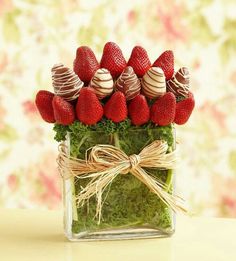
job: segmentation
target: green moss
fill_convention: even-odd
[[[72,227],[73,234],[85,231],[95,231],[100,229],[113,228],[122,228],[135,226],[157,228],[161,230],[169,230],[172,226],[172,213],[166,205],[142,183],[136,178],[130,174],[127,175],[118,175],[116,179],[109,186],[104,193],[104,198],[106,197],[102,210],[102,219],[100,225],[97,224],[97,220],[94,218],[96,210],[96,200],[95,196],[89,199],[89,207],[86,205],[77,209],[78,221],[73,220]],[[90,127],[77,122],[69,126],[70,134],[70,141],[71,155],[83,159],[87,149],[97,144],[111,144],[119,147],[128,155],[137,154],[146,146],[156,139],[161,139],[167,141],[170,151],[173,147],[174,140],[173,129],[171,125],[163,127],[156,127],[151,124],[147,124],[141,128],[131,126],[129,121],[117,124],[105,120],[97,125]],[[156,176],[163,182],[168,183],[169,193],[172,191],[172,170],[146,169],[149,173]],[[80,188],[85,186],[90,180],[74,178],[75,190],[75,194],[79,194]]]
[[[55,124],[53,129],[56,133],[54,137],[55,140],[59,142],[62,141],[64,141],[66,138],[67,131],[69,131],[69,127],[68,126],[64,126],[59,124]]]

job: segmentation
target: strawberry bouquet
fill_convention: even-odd
[[[67,237],[72,240],[84,239],[89,240],[99,239],[168,236],[174,232],[173,211],[185,211],[180,200],[174,193],[173,187],[174,177],[173,171],[176,161],[174,124],[182,125],[187,122],[194,108],[194,96],[189,90],[189,72],[186,66],[174,71],[174,56],[172,51],[164,51],[152,65],[145,49],[139,46],[133,48],[130,58],[126,61],[120,48],[113,41],[105,44],[100,64],[97,60],[92,50],[86,46],[82,46],[77,49],[73,66],[73,70],[61,64],[54,65],[52,69],[52,82],[54,93],[41,89],[36,96],[36,105],[44,121],[54,124],[55,138],[60,143],[59,147],[58,166],[64,181],[65,223],[65,229]]]

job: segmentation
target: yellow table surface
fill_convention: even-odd
[[[70,242],[64,237],[62,225],[62,213],[55,211],[15,210],[10,210],[2,209],[0,212],[0,261],[21,260],[28,261],[61,261],[59,260],[68,261],[74,260],[79,261],[87,260],[110,261],[137,261],[141,260],[148,261],[156,260],[161,261],[171,260],[190,261],[216,261],[220,260],[229,261],[236,261],[236,220],[232,219],[204,218],[190,218],[179,216],[177,218],[177,229],[175,234],[171,238],[157,239],[92,242]]]

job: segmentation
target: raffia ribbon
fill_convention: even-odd
[[[120,149],[111,145],[97,145],[87,150],[84,160],[69,156],[67,152],[67,146],[63,143],[59,145],[59,155],[57,160],[60,173],[63,179],[68,179],[74,176],[84,179],[91,178],[86,187],[82,188],[77,197],[78,206],[83,206],[88,199],[95,195],[97,199],[96,216],[99,225],[101,218],[101,214],[103,202],[102,197],[103,193],[108,186],[118,175],[130,173],[142,182],[168,206],[174,211],[186,212],[183,201],[179,196],[168,193],[164,184],[155,177],[147,172],[144,168],[173,169],[177,162],[177,157],[176,150],[171,152],[167,153],[168,145],[165,141],[157,140],[145,147],[138,155],[135,154],[128,156]]]

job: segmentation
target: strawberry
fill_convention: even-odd
[[[99,121],[100,121],[103,115],[103,108],[96,95],[94,92],[94,89],[90,87],[86,87],[81,89],[76,106],[76,113],[79,120],[83,123],[87,125],[91,125],[95,124]]]
[[[109,119],[116,123],[120,122],[126,119],[127,117],[127,108],[125,95],[122,92],[118,91],[114,93],[105,105],[104,108],[104,115]]]
[[[151,120],[152,122],[161,126],[165,126],[168,125],[173,122],[175,117],[176,103],[175,95],[173,93],[169,92],[167,92],[167,93],[155,101],[151,108]]]
[[[40,90],[37,94],[35,99],[35,103],[38,110],[43,120],[49,123],[54,123],[55,121],[54,113],[53,111],[52,102],[54,95],[54,94],[48,91],[44,90]]]
[[[128,66],[131,66],[134,70],[138,77],[142,77],[151,66],[151,63],[148,57],[148,55],[145,49],[140,46],[135,46],[132,51],[130,58],[128,62]]]
[[[57,123],[64,125],[68,125],[73,123],[75,119],[75,114],[73,106],[68,102],[61,97],[59,96],[54,96],[52,103],[55,117]]]
[[[190,91],[189,94],[188,98],[185,99],[181,101],[176,104],[176,112],[174,122],[179,125],[185,124],[188,120],[190,117],[193,110],[195,106],[195,102],[193,94]]]
[[[153,63],[153,67],[160,67],[164,72],[166,79],[167,80],[171,79],[174,73],[174,56],[172,51],[170,50],[168,50],[164,52],[157,58],[157,60]]]
[[[121,50],[117,44],[112,42],[109,42],[105,44],[103,51],[103,53],[100,64],[101,64],[101,68],[105,68],[110,71],[111,74],[113,78],[117,78],[122,72],[125,68],[126,66],[126,62]]]
[[[82,46],[78,48],[76,52],[76,57],[74,61],[74,71],[85,84],[85,85],[88,84],[94,75],[97,69],[99,69],[99,64],[93,52],[89,47],[85,46]]]
[[[148,122],[150,117],[150,110],[147,103],[146,99],[144,95],[139,94],[133,99],[131,101],[128,107],[129,115],[131,119],[132,124],[139,126]]]

